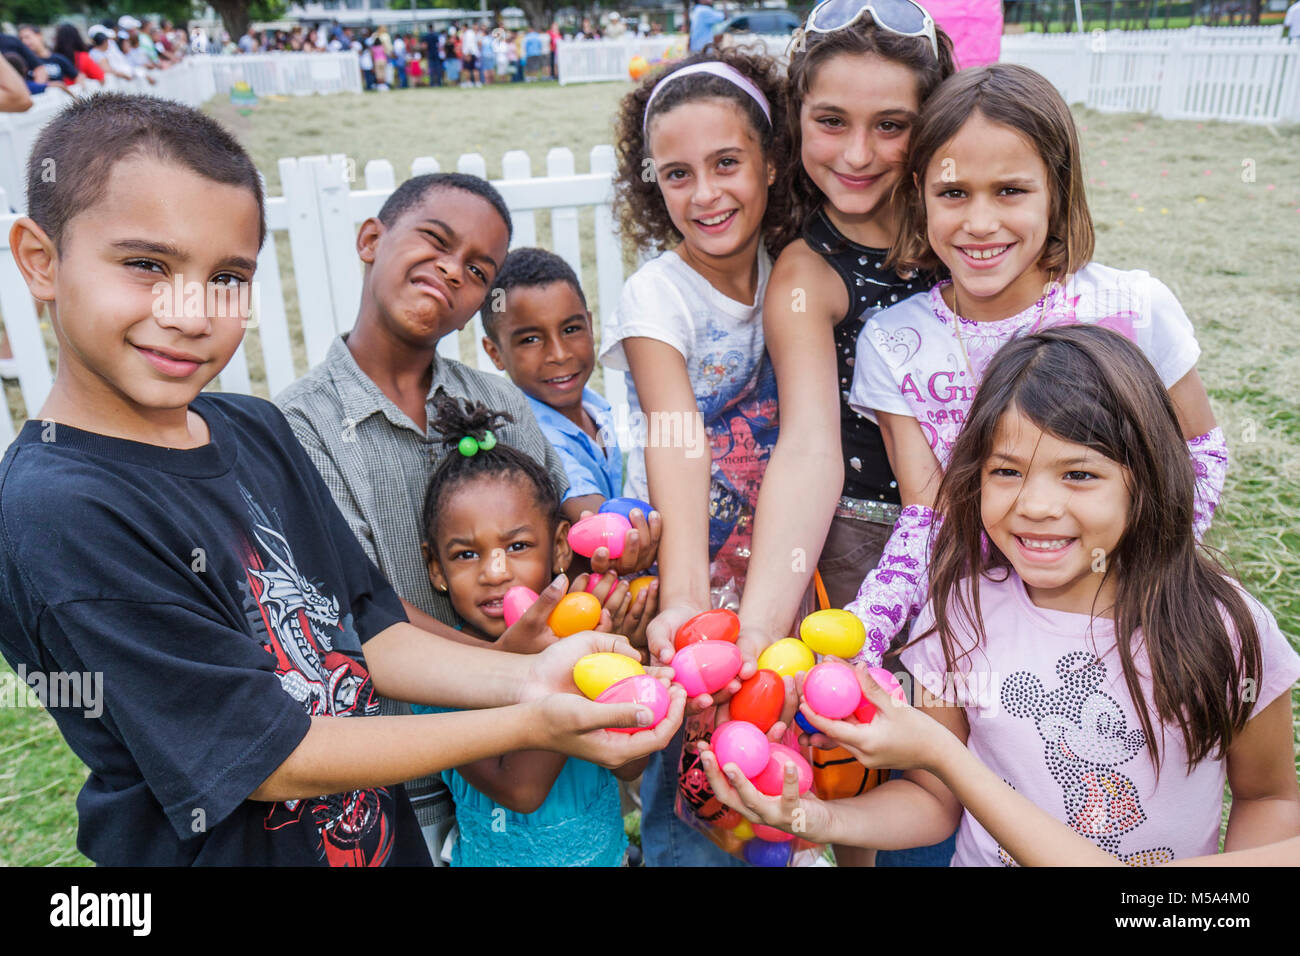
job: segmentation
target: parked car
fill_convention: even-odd
[[[714,37],[728,34],[789,35],[799,28],[802,22],[800,18],[788,10],[755,9],[743,11],[720,24],[714,29]]]

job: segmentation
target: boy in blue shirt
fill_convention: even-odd
[[[25,674],[102,676],[102,714],[52,698],[45,703],[70,746],[91,771],[78,799],[78,849],[100,864],[333,865],[429,864],[428,852],[401,782],[496,753],[550,748],[611,767],[666,745],[683,709],[679,694],[661,727],[631,736],[588,728],[631,726],[649,714],[634,706],[601,706],[570,693],[572,665],[585,653],[628,646],[605,635],[577,635],[528,658],[457,644],[411,626],[393,589],[370,562],[283,417],[270,403],[249,396],[202,393],[238,349],[248,318],[247,291],[267,229],[257,168],[231,135],[197,110],[152,97],[105,93],[71,104],[40,132],[27,167],[29,211],[11,231],[12,254],[34,298],[47,303],[60,351],[56,378],[47,400],[0,460],[0,653]],[[378,717],[377,694],[411,702],[495,709],[422,717]],[[527,614],[539,628],[564,589],[553,584]],[[204,289],[203,308],[169,299],[173,287]],[[58,166],[58,180],[41,176],[48,160]]]
[[[537,247],[512,250],[490,288],[481,311],[485,333],[482,345],[498,369],[504,370],[527,397],[538,422],[564,466],[570,483],[562,507],[569,520],[576,521],[586,512],[594,512],[609,498],[620,497],[623,480],[623,459],[617,444],[612,408],[605,398],[586,386],[596,363],[591,317],[578,277],[560,256]],[[627,574],[648,568],[655,560],[661,525],[657,511],[646,517],[650,543],[610,565],[617,572]]]

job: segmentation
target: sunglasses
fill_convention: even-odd
[[[870,13],[874,23],[883,29],[902,36],[928,38],[937,61],[938,53],[935,22],[929,13],[919,4],[910,0],[824,0],[809,15],[802,33],[830,33],[850,26],[858,21],[864,13]]]

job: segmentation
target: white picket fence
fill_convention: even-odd
[[[190,56],[171,69],[151,73],[154,83],[142,78],[126,80],[109,75],[103,85],[87,79],[78,91],[88,93],[100,89],[146,93],[197,107],[217,94],[229,94],[236,82],[247,81],[256,94],[303,95],[312,93],[361,92],[359,60],[353,51],[337,53],[280,53],[231,56]],[[22,113],[0,113],[0,186],[8,196],[9,208],[25,209],[25,164],[40,129],[72,99],[69,94],[59,88],[34,95],[32,108]]]
[[[1282,40],[1279,27],[1193,28],[1185,30],[1117,31],[1067,35],[1026,34],[1002,37],[1002,61],[1022,64],[1040,72],[1054,84],[1068,102],[1103,111],[1153,113],[1169,119],[1190,119],[1273,124],[1300,121],[1300,44]]]
[[[357,226],[377,212],[396,185],[395,171],[389,161],[371,160],[364,169],[365,188],[354,190],[348,180],[349,166],[343,155],[280,159],[278,164],[284,195],[266,198],[268,237],[258,257],[253,318],[269,393],[274,396],[307,370],[295,369],[281,272],[273,236],[285,237],[289,244],[308,368],[321,362],[334,338],[354,325],[360,300],[362,268],[354,246]],[[592,310],[598,342],[618,300],[623,281],[622,248],[612,208],[615,158],[612,146],[597,146],[590,152],[590,172],[577,174],[572,152],[559,147],[548,152],[546,176],[533,177],[528,154],[514,150],[502,157],[503,179],[494,182],[511,211],[514,227],[512,247],[539,245],[536,212],[550,210],[550,240],[540,242],[566,260],[580,277],[583,273],[578,210],[593,206],[595,226],[594,253],[599,312]],[[42,406],[52,384],[52,366],[31,298],[10,253],[7,235],[17,215],[0,216],[0,310],[15,358],[0,362],[0,377],[17,380],[29,416]],[[497,371],[478,343],[482,336],[481,318],[473,318],[474,354],[461,354],[459,336],[449,334],[439,342],[439,353],[493,373]],[[247,337],[216,383],[222,391],[252,392],[247,353],[251,340]],[[604,394],[616,408],[626,405],[626,388],[622,375],[606,375]],[[486,162],[480,154],[461,155],[456,170],[486,178]],[[0,407],[0,453],[14,438],[9,411]],[[412,176],[439,171],[437,160],[427,156],[411,163]]]
[[[566,85],[575,83],[629,80],[629,65],[634,57],[641,56],[651,63],[659,60],[676,46],[678,55],[684,55],[688,40],[687,36],[666,34],[660,36],[614,40],[561,41],[556,50],[556,66],[559,85]]]
[[[1178,30],[1096,31],[1086,34],[1023,34],[1002,36],[1001,61],[1024,64],[1045,75],[1069,102],[1104,111],[1153,113],[1171,119],[1217,120],[1254,123],[1300,122],[1300,43],[1283,40],[1280,27],[1196,27]],[[685,36],[561,43],[556,57],[560,84],[629,80],[628,66],[636,55],[652,61],[684,51]],[[760,41],[770,54],[783,59],[789,36],[744,36],[743,42]]]

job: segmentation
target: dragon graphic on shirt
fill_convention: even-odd
[[[264,647],[275,659],[275,670],[283,690],[313,716],[371,716],[379,713],[379,702],[361,658],[360,642],[350,614],[341,615],[338,598],[327,594],[302,573],[287,540],[245,488],[240,489],[251,515],[254,543],[245,543],[247,586],[251,610],[264,624]],[[392,850],[395,800],[385,787],[273,803],[263,824],[269,832],[296,825],[310,826],[317,832],[317,850],[331,865],[382,866]]]
[[[1017,671],[1002,684],[1001,705],[1010,716],[1032,718],[1045,744],[1043,754],[1047,768],[1062,790],[1067,825],[1122,861],[1134,865],[1152,865],[1174,859],[1169,847],[1152,848],[1121,855],[1120,842],[1148,819],[1135,784],[1127,775],[1115,769],[1146,748],[1146,736],[1139,728],[1128,729],[1126,717],[1118,702],[1099,690],[1106,678],[1106,665],[1090,651],[1078,650],[1062,655],[1054,668],[1062,686],[1048,693],[1037,676],[1027,671]],[[999,855],[1005,864],[1011,858],[999,846]]]

